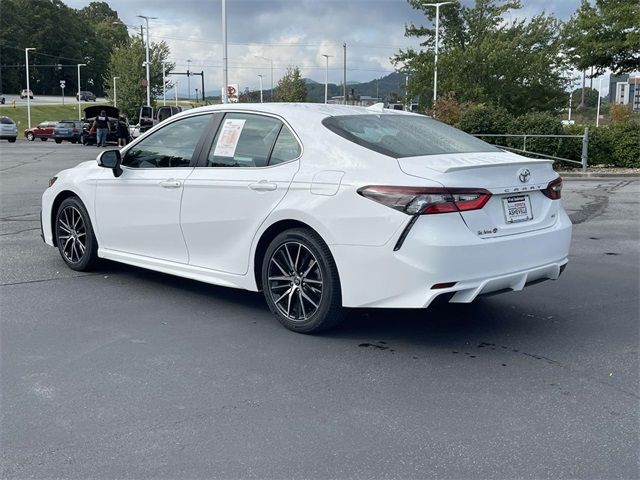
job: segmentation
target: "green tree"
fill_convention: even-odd
[[[597,90],[589,87],[585,87],[585,94],[584,107],[592,108],[597,106],[597,102],[599,94]],[[582,88],[577,88],[572,93],[572,104],[576,107],[580,105],[582,98]]]
[[[288,68],[286,74],[279,80],[277,85],[275,88],[275,101],[282,102],[302,102],[306,101],[306,86],[302,78],[298,67]]]
[[[521,8],[520,1],[476,0],[471,8],[458,3],[446,5],[440,9],[440,45],[438,67],[438,96],[454,91],[460,103],[467,101],[503,107],[514,115],[534,110],[540,111],[557,108],[563,104],[564,96],[566,61],[561,54],[560,23],[552,17],[541,14],[529,19],[511,20],[511,11]],[[433,50],[435,33],[434,29],[411,24],[406,27],[405,36],[420,38],[423,49],[400,50],[391,60],[399,68],[410,73],[408,90],[410,95],[420,97],[420,104],[430,104],[432,95],[434,59]],[[435,9],[423,5],[421,0],[408,0],[413,8],[423,11],[428,19],[434,21]]]
[[[35,95],[60,94],[59,80],[65,80],[67,84],[67,93],[74,94],[77,89],[77,64],[82,63],[88,64],[82,70],[82,90],[88,89],[99,95],[103,93],[100,79],[106,67],[111,51],[120,42],[128,42],[126,27],[120,23],[116,12],[103,2],[94,2],[81,10],[69,8],[60,0],[0,0],[0,45],[1,63],[12,67],[3,67],[0,88],[3,92],[17,92],[26,85],[24,62],[24,47],[37,48],[30,55],[30,85]]]
[[[146,104],[146,88],[143,83],[146,78],[146,70],[142,65],[145,59],[145,46],[140,38],[131,37],[126,45],[116,48],[111,55],[108,67],[103,77],[103,84],[109,98],[113,98],[113,77],[120,77],[117,81],[117,100],[118,108],[122,111],[131,119],[137,118],[140,107]],[[167,76],[175,68],[175,64],[166,61],[171,51],[165,42],[150,44],[150,77],[152,105],[156,105],[156,98],[162,95],[162,63],[165,63]],[[172,88],[172,83],[166,80],[166,88]]]
[[[564,28],[563,35],[572,65],[582,71],[594,66],[594,74],[599,75],[609,69],[616,73],[625,73],[640,69],[640,2],[636,0],[596,0],[594,6],[587,0],[583,0],[580,6]]]

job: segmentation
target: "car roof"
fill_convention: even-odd
[[[199,112],[236,111],[241,111],[272,114],[281,116],[293,123],[302,122],[306,122],[311,120],[320,121],[327,117],[342,115],[389,114],[402,115],[418,115],[414,113],[388,109],[378,109],[356,106],[332,104],[308,103],[229,103],[227,104],[220,104],[195,108],[181,112],[176,116],[184,116]]]

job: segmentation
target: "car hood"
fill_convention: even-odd
[[[118,118],[120,113],[119,109],[112,106],[103,106],[97,105],[99,106],[92,106],[84,108],[85,118],[87,119],[94,118],[98,116],[103,109],[106,113],[109,118]]]

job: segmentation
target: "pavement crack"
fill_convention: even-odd
[[[0,234],[0,237],[5,236],[17,235],[21,233],[28,232],[26,231],[40,230],[40,228],[38,227],[33,227],[35,228],[31,228],[20,230],[15,232],[11,232],[5,233]]]
[[[95,276],[104,275],[99,273],[92,273],[90,274],[78,275],[70,277],[59,277],[44,279],[33,280],[0,284],[0,287],[18,285],[27,284],[40,283],[52,281],[66,280],[71,279]]]

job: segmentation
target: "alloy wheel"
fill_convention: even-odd
[[[302,243],[291,241],[282,244],[274,252],[269,260],[267,286],[270,295],[275,305],[281,314],[292,321],[305,321],[314,315],[321,304],[324,286],[321,268],[315,255]]]
[[[57,240],[61,247],[60,249],[66,260],[72,263],[77,263],[81,261],[87,250],[87,235],[85,223],[81,213],[75,206],[67,205],[60,213],[58,218],[57,233]]]

